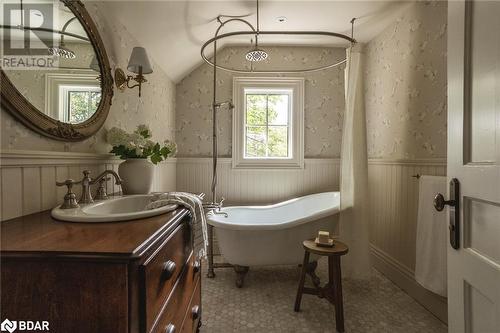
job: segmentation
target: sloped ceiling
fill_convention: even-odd
[[[200,56],[200,49],[204,42],[214,36],[215,31],[219,25],[216,20],[218,15],[250,15],[244,18],[252,23],[256,21],[256,1],[206,1],[108,1],[103,7],[106,17],[120,21],[148,52],[149,54],[174,82],[178,82],[203,61]],[[355,38],[362,42],[368,41],[384,29],[411,1],[294,1],[271,0],[260,2],[260,30],[322,30],[350,34],[351,27],[349,21],[354,17],[359,18],[355,27]],[[320,38],[283,36],[273,39],[262,36],[260,40],[261,44],[286,45],[343,45],[341,40]],[[230,44],[250,44],[249,36],[242,38],[235,38],[219,43],[220,47]],[[245,29],[244,25],[235,23],[221,29],[221,33]],[[278,16],[284,16],[288,19],[283,24],[277,21]]]

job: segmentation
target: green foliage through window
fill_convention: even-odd
[[[68,93],[68,121],[74,124],[83,122],[90,118],[94,114],[98,107],[101,97],[101,92],[89,90],[90,91],[71,91],[71,89]]]
[[[289,94],[246,93],[246,99],[245,122],[245,156],[249,158],[286,158],[290,157],[288,144],[289,140]]]

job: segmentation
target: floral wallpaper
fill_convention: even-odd
[[[443,1],[422,1],[411,5],[395,22],[369,43],[365,49],[365,101],[367,118],[368,154],[370,158],[412,159],[425,158],[445,158],[447,139],[447,70],[446,65],[447,57],[447,3]]]
[[[305,78],[305,157],[339,157],[344,106],[344,64],[334,68],[318,72],[298,75],[282,74],[277,76],[301,76]],[[211,108],[212,100],[213,68],[207,64],[202,64],[181,81],[176,88],[176,123],[177,131],[176,138],[178,145],[178,156],[201,157],[211,156],[212,114]],[[341,48],[303,47],[264,47],[269,54],[269,58],[264,62],[259,64],[259,69],[275,69],[312,68],[338,61],[345,58],[345,50]],[[232,113],[223,107],[218,114],[219,151],[221,156],[231,156],[232,134]],[[217,60],[219,64],[232,68],[247,68],[251,64],[244,59],[249,47],[229,47],[218,52]],[[217,76],[217,101],[232,100],[232,76],[245,76],[241,74],[235,74],[219,70]],[[271,76],[269,75],[255,74],[250,76]]]
[[[51,151],[63,151],[101,153],[109,152],[110,146],[105,143],[105,130],[117,125],[131,132],[139,124],[144,123],[150,125],[155,140],[162,141],[166,139],[175,140],[175,85],[163,71],[155,63],[150,57],[154,72],[146,76],[148,81],[144,84],[141,97],[139,100],[137,88],[121,92],[115,89],[115,93],[109,115],[103,128],[92,137],[84,141],[75,143],[66,143],[46,138],[30,130],[16,120],[4,110],[1,111],[1,149],[11,149]],[[116,66],[125,70],[132,48],[140,45],[127,31],[123,25],[106,17],[106,4],[102,2],[94,2],[86,1],[85,6],[93,18],[104,42],[113,73]]]

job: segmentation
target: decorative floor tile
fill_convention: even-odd
[[[300,271],[299,267],[282,266],[252,267],[246,277],[244,288],[238,289],[235,285],[235,274],[232,268],[216,269],[216,278],[208,280],[203,273],[202,288],[203,314],[202,333],[250,332],[288,332],[335,332],[334,307],[327,301],[312,295],[303,295],[300,312],[296,313],[293,309]],[[418,303],[378,272],[374,271],[369,283],[343,280],[345,332],[421,333],[447,333],[447,327]],[[326,260],[320,260],[317,272],[323,282],[327,281]],[[308,277],[306,283],[311,283]]]

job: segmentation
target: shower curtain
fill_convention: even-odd
[[[341,201],[340,226],[340,239],[349,246],[349,252],[343,260],[343,276],[355,279],[368,279],[371,273],[370,258],[368,211],[369,206],[368,197],[368,176],[366,130],[366,121],[364,103],[363,72],[363,56],[361,44],[356,44],[347,50],[347,63],[345,71],[345,108],[341,152],[341,179],[340,183]]]

